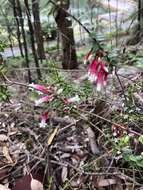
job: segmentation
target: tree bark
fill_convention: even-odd
[[[35,0],[32,0],[32,9],[34,20],[34,28],[35,36],[37,44],[37,50],[38,58],[42,60],[43,59],[45,59],[44,47],[44,43],[43,38],[41,24],[40,20],[39,5],[39,1]]]
[[[38,79],[40,80],[42,76],[41,77],[41,73],[39,65],[38,57],[36,52],[35,43],[34,34],[33,36],[34,32],[33,26],[31,20],[31,16],[29,7],[28,0],[24,0],[25,7],[26,9],[26,13],[28,21],[29,30],[30,34],[31,46],[34,59],[36,68],[37,74]]]
[[[17,1],[13,0],[13,12],[15,19],[17,27],[16,26],[17,30],[17,38],[19,46],[20,52],[22,57],[24,57],[23,49],[21,39],[20,22],[19,24],[18,14],[16,6],[16,2]]]
[[[77,58],[76,53],[75,45],[74,34],[72,26],[72,22],[68,19],[68,16],[64,10],[63,12],[63,9],[68,10],[70,5],[70,1],[68,0],[65,1],[61,0],[60,1],[60,6],[57,10],[57,13],[55,17],[55,20],[59,29],[61,34],[62,44],[63,53],[63,57],[62,61],[63,69],[76,69],[78,66]]]
[[[132,34],[131,38],[128,39],[126,43],[128,45],[134,45],[139,44],[137,43],[143,44],[143,0],[138,0],[138,22],[134,29],[134,33]]]
[[[28,70],[28,78],[30,84],[32,80],[31,74],[29,62],[28,51],[27,45],[26,36],[24,28],[24,23],[22,11],[20,1],[18,0],[16,0],[16,10],[18,15],[19,21],[21,27],[21,31],[23,39],[23,43],[25,55],[25,58],[26,66]]]
[[[138,0],[138,19],[139,31],[142,32],[143,32],[142,29],[143,31],[143,0]]]

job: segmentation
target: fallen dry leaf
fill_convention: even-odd
[[[2,134],[0,134],[0,141],[3,142],[8,140],[8,137],[6,135]]]
[[[0,182],[4,182],[3,181],[2,179],[6,178],[4,177],[7,176],[9,170],[8,166],[7,168],[2,168],[4,169],[0,168]],[[0,163],[1,165],[1,161]]]
[[[37,180],[36,180],[32,178],[31,183],[31,190],[43,190],[43,186],[42,183]]]
[[[96,142],[95,138],[96,140],[95,135],[93,131],[89,126],[87,129],[87,132],[89,140],[91,150],[93,154],[99,154],[100,152],[100,151],[96,143]]]
[[[9,188],[5,186],[0,184],[0,190],[11,190]]]
[[[133,94],[136,99],[141,103],[143,104],[143,97],[137,93],[135,93]]]
[[[9,151],[7,146],[3,146],[3,154],[8,161],[8,163],[13,163],[13,162],[9,154]]]
[[[61,177],[64,184],[65,180],[66,181],[68,173],[68,171],[67,167],[64,166],[62,169]]]
[[[51,144],[58,131],[58,128],[55,128],[53,132],[50,136],[48,140],[48,145],[52,145]]]
[[[22,177],[21,178],[16,180],[15,184],[12,188],[12,190],[31,190],[30,186],[31,182],[31,176],[30,175],[26,175]]]
[[[115,179],[100,179],[98,180],[97,181],[97,187],[104,187],[117,184],[117,180]]]
[[[34,178],[34,179],[39,181],[39,183],[43,181],[43,174],[40,173],[42,172],[38,172],[38,174],[36,173],[35,175],[35,173],[27,175],[24,176],[20,178],[15,181],[15,184],[12,188],[12,190],[32,190],[31,187],[31,182],[33,178]]]

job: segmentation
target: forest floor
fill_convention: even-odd
[[[8,72],[4,79],[3,84],[7,85],[8,89],[8,101],[0,104],[0,184],[6,184],[11,190],[32,190],[31,185],[32,177],[42,183],[46,190],[68,190],[72,189],[77,190],[93,189],[102,190],[110,189],[113,190],[142,189],[143,183],[142,177],[143,173],[143,154],[142,136],[143,132],[142,126],[143,124],[143,97],[142,70],[137,69],[131,65],[135,60],[121,53],[119,62],[124,62],[126,66],[122,66],[118,73],[120,80],[114,75],[109,76],[108,84],[106,90],[102,93],[97,93],[95,86],[90,84],[85,78],[87,67],[81,65],[79,70],[71,71],[65,71],[56,66],[51,65],[51,62],[43,63],[42,74],[44,78],[43,85],[50,90],[50,95],[54,95],[54,101],[37,106],[33,103],[41,97],[41,95],[29,87],[25,80],[26,70],[20,69],[19,60],[15,58],[17,66]],[[45,127],[40,127],[41,119],[41,115],[48,112],[48,116]],[[66,98],[76,97],[77,101],[67,105]],[[52,65],[57,56],[56,51],[53,56]],[[33,77],[36,73],[33,69]]]
[[[116,38],[105,45],[111,46],[108,52],[115,57],[118,63],[117,72],[108,75],[107,87],[100,92],[97,92],[96,85],[92,85],[87,79],[88,66],[83,64],[83,58],[90,47],[87,42],[84,46],[77,42],[81,42],[79,33],[76,37],[76,41],[78,45],[77,52],[77,56],[80,64],[79,69],[73,70],[63,70],[61,64],[61,52],[56,49],[56,41],[49,42],[46,53],[47,59],[40,63],[40,69],[44,80],[36,80],[36,70],[32,56],[29,54],[33,83],[42,85],[44,92],[38,91],[27,82],[27,69],[23,67],[25,60],[19,57],[20,53],[18,48],[14,46],[14,52],[15,56],[13,59],[10,48],[6,49],[3,55],[7,58],[4,67],[0,67],[0,172],[0,190],[96,190],[143,190],[143,79],[143,63],[142,59],[143,55],[142,46],[124,46],[127,36],[122,37],[117,39],[121,46],[114,48],[113,44],[116,44]],[[104,1],[104,6],[109,6],[107,2],[109,2],[114,11],[111,15],[107,14],[100,15],[106,32],[110,31],[110,27],[117,29],[116,20],[122,25],[123,29],[128,29],[130,22],[123,23],[126,10],[134,11],[134,5],[133,1],[120,0],[117,5],[114,0],[110,1]],[[38,104],[40,98],[46,96],[51,97],[49,102]],[[113,25],[109,27],[109,20]],[[118,15],[116,10],[119,10]]]

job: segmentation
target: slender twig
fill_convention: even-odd
[[[115,74],[120,85],[122,90],[122,92],[124,96],[125,102],[127,103],[128,102],[127,99],[124,89],[124,87],[117,72],[117,68],[115,68]]]
[[[97,114],[87,111],[77,108],[77,111],[82,111],[80,112],[89,113],[87,114],[92,115],[102,120],[107,122],[120,128],[123,130],[138,136],[141,136],[142,134],[132,130],[127,127],[127,128],[117,123],[113,122],[112,121],[101,116]]]
[[[12,81],[8,79],[6,75],[3,75],[5,74],[1,72],[1,74],[5,80],[5,81],[9,83],[9,85],[17,85],[21,86],[28,87],[28,84],[21,83]]]

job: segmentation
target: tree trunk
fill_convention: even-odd
[[[17,37],[20,51],[22,57],[24,57],[23,49],[21,39],[20,22],[19,24],[18,14],[16,6],[16,2],[17,1],[13,0],[13,13],[16,21],[17,29]]]
[[[78,63],[77,61],[75,45],[74,34],[72,27],[72,23],[69,19],[67,14],[66,13],[63,9],[68,10],[70,5],[70,1],[68,0],[65,1],[61,0],[60,1],[60,6],[57,11],[57,16],[56,14],[55,20],[60,31],[61,35],[62,43],[63,55],[62,66],[63,64],[63,69],[76,69],[78,67]]]
[[[143,0],[138,0],[138,19],[139,31],[142,32],[143,32],[142,29],[143,31]]]
[[[41,73],[39,65],[38,57],[36,52],[35,43],[34,34],[33,36],[34,32],[33,25],[32,26],[30,11],[29,7],[28,0],[24,0],[25,7],[26,9],[26,13],[28,21],[29,30],[30,34],[31,46],[34,59],[36,68],[37,74],[38,79],[41,79],[42,75],[41,77]]]
[[[128,45],[134,45],[139,44],[137,43],[143,44],[143,0],[138,0],[138,22],[134,29],[134,33],[132,34],[131,38],[128,39],[126,43]]]
[[[34,29],[37,45],[37,53],[40,60],[45,59],[44,47],[43,38],[42,32],[40,19],[39,8],[39,1],[35,0],[32,0],[32,9],[34,20]]]
[[[16,0],[16,10],[18,15],[19,21],[21,27],[21,31],[23,39],[23,43],[25,55],[25,58],[26,66],[28,70],[28,78],[30,84],[32,80],[31,75],[29,62],[28,51],[27,45],[26,36],[24,28],[24,23],[22,11],[20,1],[18,0]]]

